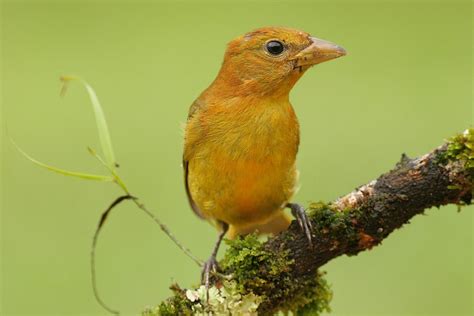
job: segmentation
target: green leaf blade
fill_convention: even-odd
[[[100,143],[102,151],[104,155],[104,159],[107,164],[112,170],[116,169],[116,161],[111,140],[110,134],[105,116],[103,109],[95,92],[93,88],[85,81],[80,78],[71,76],[65,76],[60,79],[66,84],[72,80],[76,80],[80,82],[85,88],[89,96],[93,109],[99,136]],[[63,94],[65,90],[63,87],[62,94]]]
[[[46,164],[35,159],[29,155],[24,151],[11,139],[10,140],[12,143],[21,154],[30,161],[39,166],[47,170],[66,176],[74,177],[87,180],[104,181],[113,181],[113,177],[109,176],[92,174],[72,171],[67,170],[59,168]]]

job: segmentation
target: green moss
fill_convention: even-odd
[[[362,216],[363,212],[357,209],[347,209],[342,211],[336,210],[329,204],[325,204],[321,202],[316,203],[311,203],[309,207],[309,212],[313,225],[313,229],[323,235],[330,235],[330,238],[334,240],[349,240],[350,243],[358,243],[359,239],[358,233],[353,224],[357,222],[359,217]]]
[[[281,277],[288,273],[290,267],[293,262],[287,258],[287,252],[276,253],[265,250],[262,243],[254,233],[245,237],[226,241],[229,246],[224,258],[220,263],[221,267],[226,271],[232,273],[233,279],[237,281],[239,289],[242,293],[251,292],[257,295],[273,290],[277,285],[275,282],[281,279]],[[266,270],[265,279],[261,278],[262,270]]]
[[[469,128],[464,133],[456,135],[448,140],[448,144],[446,152],[440,157],[440,162],[445,164],[450,161],[461,161],[465,163],[466,170],[470,173],[471,177],[474,177],[474,128]]]
[[[309,216],[311,217],[315,215],[317,213],[325,210],[330,209],[330,205],[323,201],[317,201],[319,202],[314,202],[310,203],[307,211]]]
[[[324,276],[325,272],[318,273],[314,281],[309,283],[306,287],[309,291],[305,295],[301,296],[305,301],[300,302],[298,307],[295,310],[295,314],[299,316],[305,316],[318,315],[325,311],[330,312],[331,310],[329,305],[333,295],[329,285],[323,276]]]
[[[192,302],[186,298],[184,291],[180,289],[178,285],[175,284],[171,286],[171,289],[174,293],[174,295],[161,303],[161,304],[155,307],[146,308],[142,313],[142,316],[161,316],[192,315]]]
[[[285,313],[291,312],[295,315],[318,315],[324,311],[330,312],[330,302],[332,298],[332,292],[327,282],[322,275],[326,274],[317,272],[315,275],[305,280],[300,279],[296,282],[292,281],[287,284],[288,290],[286,296],[282,297],[280,302],[276,299],[272,298],[271,306],[278,302],[279,306],[278,311]],[[272,313],[277,311],[271,310]]]
[[[279,306],[278,310],[284,312],[297,312],[303,315],[312,310],[312,315],[316,315],[324,310],[329,310],[329,303],[332,297],[332,293],[322,275],[318,273],[313,277],[295,282],[289,272],[295,260],[290,259],[286,251],[277,252],[267,251],[255,235],[248,236],[227,242],[230,246],[220,266],[227,272],[231,274],[237,285],[237,289],[242,295],[255,294],[262,300],[264,308],[258,310],[264,314],[276,312],[273,306]]]

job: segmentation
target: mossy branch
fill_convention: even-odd
[[[229,242],[230,246],[220,264],[224,274],[229,276],[230,280],[219,281],[210,291],[209,300],[205,300],[204,289],[185,290],[173,285],[174,296],[156,307],[147,309],[143,315],[169,315],[239,313],[267,315],[280,311],[292,311],[299,315],[308,314],[313,315],[328,308],[331,292],[317,269],[329,261],[342,255],[355,255],[378,244],[396,229],[407,223],[411,218],[429,208],[450,204],[462,205],[471,203],[473,190],[474,166],[474,129],[469,129],[429,153],[418,158],[410,159],[405,154],[393,169],[378,178],[329,204],[314,203],[309,206],[309,215],[314,228],[314,247],[310,250],[306,239],[295,222],[284,232],[262,243],[253,235]]]

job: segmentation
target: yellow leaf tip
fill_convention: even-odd
[[[79,79],[78,77],[70,75],[63,75],[61,76],[60,77],[60,81],[64,82],[68,82],[70,81]]]

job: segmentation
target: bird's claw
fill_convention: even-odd
[[[205,286],[207,291],[210,287],[211,275],[211,273],[220,271],[220,269],[216,259],[215,256],[211,256],[204,264],[201,276],[201,284]]]
[[[294,203],[289,203],[288,202],[287,207],[291,209],[291,213],[296,219],[301,229],[305,234],[307,238],[309,246],[313,248],[312,236],[312,232],[313,228],[310,220],[307,215],[305,210],[301,205]]]

